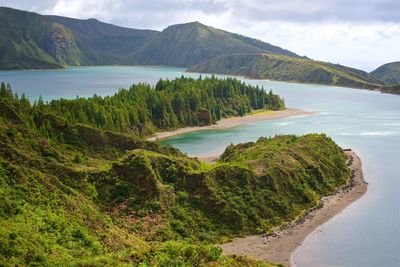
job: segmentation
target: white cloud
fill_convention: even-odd
[[[379,22],[366,24],[362,23],[314,23],[302,24],[290,22],[266,22],[258,25],[252,28],[244,27],[237,25],[234,30],[243,34],[247,34],[283,47],[296,52],[301,55],[305,55],[315,59],[332,62],[359,68],[370,71],[382,64],[392,61],[400,60],[400,25],[393,23],[381,23]]]

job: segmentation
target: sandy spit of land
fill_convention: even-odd
[[[211,130],[224,129],[231,128],[246,124],[251,123],[267,120],[279,119],[293,116],[304,115],[309,115],[313,113],[295,109],[284,109],[286,110],[274,111],[269,111],[257,113],[251,115],[247,115],[242,117],[234,117],[223,119],[217,122],[217,124],[213,125],[197,127],[187,127],[178,129],[172,131],[160,132],[151,137],[146,140],[152,141],[164,139],[173,136],[195,131],[206,130]]]
[[[222,245],[224,255],[245,255],[270,262],[275,263],[279,263],[288,266],[293,265],[291,261],[291,257],[296,248],[301,245],[305,238],[317,228],[324,223],[336,215],[367,192],[367,184],[363,177],[361,159],[352,151],[345,151],[349,158],[348,165],[352,172],[352,176],[347,185],[342,187],[333,195],[321,198],[323,206],[308,213],[303,222],[291,222],[288,227],[281,229],[276,229],[272,235],[257,235],[234,239],[233,241]]]

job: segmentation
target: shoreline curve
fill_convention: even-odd
[[[152,136],[147,138],[147,141],[155,141],[165,139],[174,136],[196,131],[226,129],[235,127],[251,123],[262,121],[287,118],[294,116],[307,115],[311,115],[315,113],[309,112],[297,109],[286,109],[276,111],[268,110],[259,112],[254,114],[246,115],[242,117],[231,117],[220,120],[215,124],[206,126],[185,127],[170,131],[159,132]]]
[[[352,203],[359,199],[366,193],[368,184],[364,179],[361,160],[356,153],[348,149],[344,149],[345,153],[349,156],[348,165],[351,171],[351,176],[347,184],[339,188],[333,195],[327,196],[321,198],[322,207],[312,210],[305,216],[303,221],[299,222],[293,221],[284,229],[276,229],[271,235],[254,235],[242,238],[236,238],[231,242],[220,245],[223,249],[223,255],[244,255],[269,262],[286,266],[293,266],[292,257],[295,250],[300,246],[307,236],[313,232],[321,225],[328,221],[339,213]]]

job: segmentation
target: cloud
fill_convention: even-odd
[[[312,58],[344,64],[368,70],[372,70],[379,65],[391,61],[400,60],[396,55],[400,55],[400,18],[398,14],[400,10],[400,1],[396,0],[270,0],[173,0],[166,1],[158,0],[1,0],[2,5],[33,11],[44,14],[53,14],[85,19],[94,17],[100,20],[122,26],[137,28],[147,28],[161,30],[169,25],[197,20],[205,24],[257,38],[288,49],[302,55],[306,55]]]
[[[5,5],[41,12],[76,17],[86,17],[95,16],[101,19],[108,19],[114,21],[136,22],[145,25],[154,24],[154,18],[157,23],[161,23],[161,17],[167,22],[198,14],[222,16],[228,13],[244,20],[256,22],[279,21],[287,21],[301,23],[326,22],[332,21],[347,22],[400,22],[399,10],[400,4],[399,0],[341,0],[270,0],[266,1],[262,0],[172,0],[168,1],[158,0],[45,0],[38,1],[30,0],[2,0]]]

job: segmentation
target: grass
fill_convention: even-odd
[[[330,193],[348,179],[349,173],[343,152],[331,139],[323,135],[289,136],[278,136],[274,138],[262,138],[255,142],[229,146],[216,164],[205,164],[188,157],[175,149],[146,141],[136,137],[104,131],[83,125],[65,124],[65,120],[37,112],[32,120],[32,113],[10,101],[0,98],[0,191],[0,265],[5,266],[56,266],[195,266],[271,266],[270,264],[243,257],[223,257],[217,244],[238,236],[262,233],[302,215],[303,211],[318,204],[319,197]],[[72,133],[74,138],[58,138]]]
[[[274,113],[275,111],[265,109],[261,109],[259,110],[253,110],[250,112],[245,115],[266,115]]]

